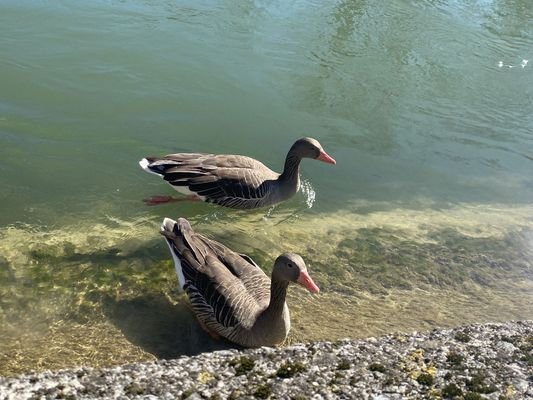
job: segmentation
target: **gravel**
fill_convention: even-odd
[[[429,399],[452,398],[469,400],[482,399],[533,399],[533,321],[518,321],[499,324],[472,325],[453,329],[435,329],[431,332],[404,334],[399,333],[359,340],[346,339],[334,342],[317,342],[286,347],[218,351],[191,357],[132,364],[103,369],[83,368],[23,375],[13,378],[0,378],[0,399],[186,399],[233,399],[242,398],[299,399]]]

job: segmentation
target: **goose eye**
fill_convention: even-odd
[[[293,264],[291,263],[289,263],[287,264],[289,268],[292,268],[293,266]]]

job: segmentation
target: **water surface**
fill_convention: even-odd
[[[294,326],[290,341],[366,336],[398,330],[427,329],[443,325],[533,317],[532,249],[533,245],[533,73],[533,4],[526,0],[435,0],[374,2],[359,0],[327,2],[301,1],[195,2],[99,1],[85,2],[4,0],[0,5],[0,242],[0,337],[0,374],[11,374],[28,370],[84,364],[97,365],[194,353],[224,346],[209,339],[197,327],[177,286],[169,255],[157,231],[162,217],[188,217],[200,231],[251,255],[269,272],[274,257],[286,250],[301,252],[322,292],[314,297],[294,287],[289,296]],[[300,136],[314,136],[337,161],[336,167],[305,159],[301,167],[307,190],[275,208],[246,212],[222,209],[206,204],[184,204],[147,208],[140,200],[153,194],[172,194],[172,189],[137,167],[142,156],[187,151],[247,154],[280,171],[289,146]]]

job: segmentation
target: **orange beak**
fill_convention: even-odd
[[[320,150],[320,154],[319,155],[316,159],[322,161],[326,163],[332,164],[336,164],[336,161],[325,152],[326,151]]]
[[[307,272],[308,271],[302,270],[299,275],[297,282],[298,283],[306,288],[312,293],[317,293],[321,290],[319,288],[314,282]]]

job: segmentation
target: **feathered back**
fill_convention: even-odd
[[[231,331],[237,327],[247,329],[251,328],[259,314],[268,307],[270,296],[270,280],[265,274],[249,257],[238,254],[225,246],[200,234],[194,232],[187,220],[181,218],[176,222],[166,217],[161,227],[161,233],[165,237],[174,259],[180,287],[187,293],[193,309],[201,321],[210,329],[217,333],[227,337],[231,335]]]

